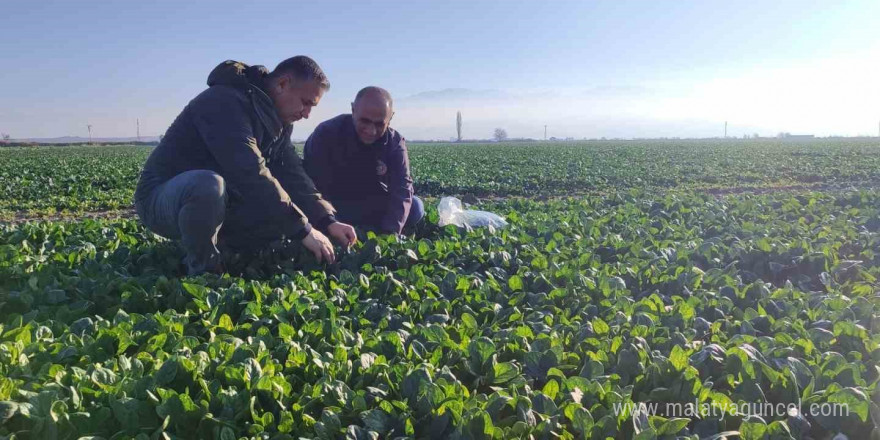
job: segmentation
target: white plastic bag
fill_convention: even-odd
[[[504,218],[491,212],[475,210],[464,210],[461,201],[454,197],[443,197],[438,204],[439,224],[442,227],[451,224],[461,227],[473,227],[491,226],[496,228],[505,227],[507,223]]]

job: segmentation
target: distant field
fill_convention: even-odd
[[[654,439],[665,440],[880,439],[880,189],[880,140],[840,140],[791,143],[762,140],[410,146],[417,191],[423,195],[476,194],[476,207],[503,215],[510,224],[502,229],[439,227],[435,203],[427,204],[427,219],[408,236],[375,236],[359,230],[360,242],[347,252],[338,248],[339,262],[320,266],[295,243],[268,247],[256,255],[223,255],[227,274],[188,277],[182,269],[180,247],[148,231],[136,218],[83,218],[91,211],[127,208],[148,147],[0,149],[0,208],[10,217],[69,210],[74,218],[62,221],[0,222],[0,439],[136,438],[381,439]],[[739,194],[741,187],[775,187],[764,194]],[[735,411],[766,411],[749,417]]]
[[[880,181],[880,139],[818,139],[793,142],[772,140],[682,141],[628,141],[522,144],[414,144],[409,146],[417,194],[429,196],[470,193],[479,196],[555,196],[631,188],[710,188],[858,183],[863,184]],[[0,213],[35,212],[111,210],[129,206],[140,169],[151,147],[38,147],[0,149]]]
[[[133,193],[142,166],[151,151],[151,147],[116,146],[112,147],[48,147],[0,148],[0,213],[30,212],[81,211],[116,209],[130,206]]]

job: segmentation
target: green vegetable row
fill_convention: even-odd
[[[23,439],[80,438],[437,438],[581,438],[700,439],[737,431],[742,438],[827,438],[841,432],[856,440],[879,436],[880,318],[877,278],[880,273],[880,194],[876,191],[735,196],[722,199],[680,191],[658,196],[634,191],[544,202],[513,200],[485,203],[479,207],[505,215],[511,224],[505,230],[436,228],[436,210],[429,209],[428,224],[409,238],[363,236],[363,243],[331,267],[318,267],[294,246],[270,249],[257,256],[231,259],[232,276],[182,277],[179,249],[150,233],[134,220],[28,223],[0,229],[0,437]],[[825,416],[801,412],[713,417],[668,413],[666,403],[730,406],[740,404],[828,404],[847,408],[847,415]],[[660,404],[656,414],[640,405]]]

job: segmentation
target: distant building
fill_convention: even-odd
[[[812,134],[808,135],[795,135],[785,132],[786,133],[781,133],[776,137],[787,139],[812,139],[816,137]]]

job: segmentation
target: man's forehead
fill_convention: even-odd
[[[354,111],[362,115],[367,115],[375,117],[387,117],[392,111],[387,101],[381,99],[377,100],[360,99],[354,104]]]
[[[390,99],[381,93],[377,92],[366,92],[362,96],[355,98],[355,105],[358,106],[362,105],[372,107],[383,108],[381,107],[390,108],[392,105]]]
[[[309,81],[311,82],[304,83],[304,87],[305,95],[309,97],[319,98],[324,94],[324,89],[318,83],[314,81]]]

